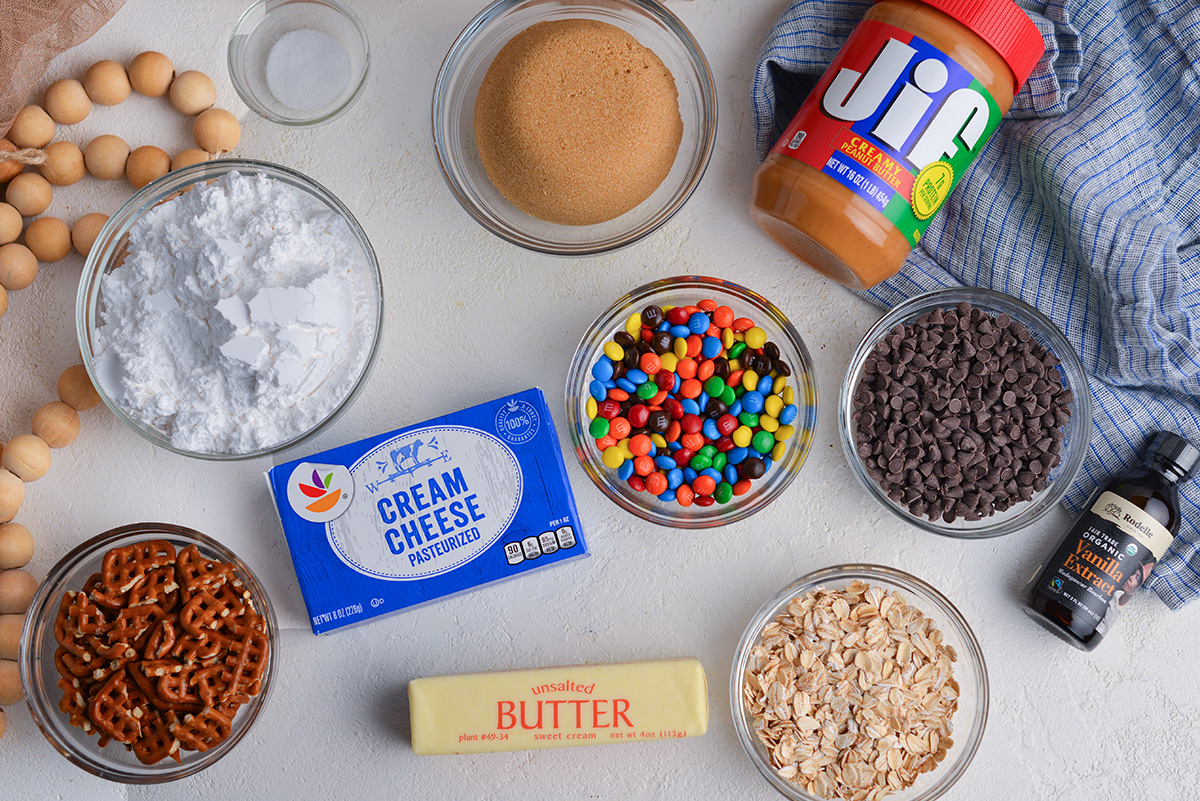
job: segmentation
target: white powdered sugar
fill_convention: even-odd
[[[167,434],[175,447],[189,451],[238,454],[270,448],[311,430],[347,398],[369,357],[378,313],[369,264],[347,221],[321,203],[284,182],[266,176],[231,173],[153,208],[130,228],[127,259],[101,280],[100,323],[96,332],[97,371],[104,390],[126,413]]]

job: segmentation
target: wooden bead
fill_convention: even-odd
[[[34,414],[31,427],[33,434],[41,438],[52,449],[64,448],[74,442],[80,431],[80,419],[77,412],[70,406],[60,401],[54,401],[43,405]]]
[[[23,524],[12,522],[0,524],[0,570],[24,567],[32,559],[34,551],[34,541],[31,533]]]
[[[174,76],[174,65],[168,57],[158,51],[146,51],[135,56],[128,67],[128,76],[133,89],[144,96],[160,97],[168,93]]]
[[[0,615],[0,659],[16,660],[18,656],[20,637],[25,615],[13,614],[7,615]]]
[[[25,495],[24,483],[16,476],[7,470],[0,469],[0,521],[5,522],[11,521],[19,510]]]
[[[211,78],[205,74],[197,71],[185,71],[177,76],[170,85],[170,100],[177,110],[186,115],[196,115],[213,106],[217,98],[216,87]]]
[[[77,251],[82,255],[86,257],[89,253],[104,224],[108,219],[108,215],[100,213],[90,213],[80,218],[72,229],[71,234],[72,243]]]
[[[16,116],[6,136],[11,141],[19,148],[43,148],[51,142],[55,133],[55,123],[42,107],[34,105],[29,105],[21,109]]]
[[[98,178],[109,180],[120,178],[125,174],[126,162],[130,154],[130,149],[127,143],[119,137],[105,134],[97,137],[88,144],[84,152],[85,165],[89,173]]]
[[[67,125],[78,123],[85,119],[91,111],[92,103],[80,81],[73,79],[64,79],[55,82],[48,87],[43,97],[42,107],[56,123]]]
[[[14,160],[0,161],[0,184],[6,183],[14,177],[22,172],[24,168],[23,164]],[[0,139],[0,154],[14,152],[18,147],[8,139]]]
[[[50,184],[57,186],[65,186],[77,183],[86,173],[83,153],[75,143],[63,141],[50,144],[45,150],[46,161],[38,169]]]
[[[11,569],[0,572],[0,614],[23,614],[27,609],[31,600],[37,589],[37,583],[30,573],[22,569]],[[0,700],[0,704],[8,703]]]
[[[64,258],[71,253],[71,230],[65,222],[56,217],[44,216],[32,222],[25,231],[25,244],[39,262],[54,262]]]
[[[0,705],[12,705],[18,703],[24,698],[24,694],[20,679],[18,664],[12,660],[0,660]]]
[[[18,291],[29,286],[36,277],[38,270],[37,259],[29,248],[22,244],[12,243],[0,247],[0,285],[10,291]]]
[[[233,150],[240,140],[240,125],[232,113],[223,109],[211,108],[198,115],[193,124],[193,136],[201,149],[210,153],[224,153]]]
[[[84,366],[80,364],[68,368],[63,372],[58,380],[56,389],[59,399],[77,411],[86,411],[100,403],[101,398],[93,386]]]
[[[0,466],[12,473],[26,483],[38,480],[48,472],[51,462],[51,450],[45,441],[33,434],[23,434],[12,438],[6,445],[3,453],[0,457]]]
[[[102,60],[92,65],[87,71],[83,80],[83,86],[91,101],[102,106],[114,106],[124,101],[130,95],[131,85],[123,65],[111,60]]]
[[[169,172],[171,159],[167,153],[158,147],[147,145],[133,150],[126,163],[126,176],[134,187],[140,188]]]
[[[23,172],[10,181],[5,193],[5,200],[19,211],[23,217],[31,217],[39,215],[47,210],[53,198],[53,190],[48,181],[38,173],[30,172]]]
[[[0,318],[6,313],[8,306],[8,295],[7,291],[0,285]]]
[[[20,236],[22,228],[22,220],[20,212],[14,207],[7,203],[0,203],[0,245],[8,244],[15,241]]]
[[[197,148],[188,148],[176,155],[171,164],[171,170],[174,171],[194,164],[203,162],[208,160],[210,154]]]

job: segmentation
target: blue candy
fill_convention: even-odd
[[[671,390],[671,394],[676,395],[679,393],[681,387],[682,381],[681,377],[677,374],[674,374],[674,380],[673,389]]]
[[[634,465],[632,460],[627,460],[620,465],[617,469],[617,478],[624,481],[628,479],[635,473]]]
[[[723,475],[726,482],[732,485],[736,483],[739,479],[739,475],[737,469],[734,465],[727,464],[723,471]]]
[[[792,404],[787,406],[781,411],[779,419],[781,424],[788,425],[792,423],[798,416],[798,407],[794,404]]]
[[[715,421],[711,419],[707,419],[703,421],[702,430],[702,435],[711,441],[715,441],[721,437]]]
[[[626,370],[625,378],[637,385],[640,385],[644,383],[648,380],[648,375],[640,369],[633,368]]]
[[[707,336],[702,341],[701,348],[701,352],[704,357],[708,359],[714,358],[720,354],[723,347],[721,342],[717,337]]]
[[[766,455],[762,455],[760,458],[764,466],[764,470],[768,469],[773,465],[773,461],[770,457]]]
[[[656,331],[669,331],[671,324],[665,320],[661,323],[660,323],[656,329]]]
[[[598,402],[605,400],[607,396],[607,389],[601,381],[597,380],[594,380],[589,383],[589,392],[592,398],[593,398]]]
[[[673,337],[686,339],[692,332],[688,326],[682,325],[674,325],[668,330]]]
[[[685,398],[680,401],[682,407],[683,407],[685,414],[700,415],[700,408],[695,399],[687,399]]]
[[[687,327],[691,333],[700,334],[706,333],[711,325],[711,319],[702,312],[695,312],[688,318]]]
[[[664,502],[675,502],[678,493],[673,489],[666,490],[658,496],[658,500]]]
[[[727,452],[727,464],[732,465],[737,465],[744,461],[749,456],[749,449],[745,447],[738,447],[736,446]]]
[[[772,392],[775,379],[769,375],[761,377],[758,384],[757,391],[764,396],[769,396]]]
[[[705,409],[707,406],[710,398],[707,392],[702,391],[696,399],[697,404],[700,409]]]
[[[744,393],[740,399],[742,407],[742,411],[754,414],[761,412],[764,408],[765,402],[763,395],[755,389]]]
[[[741,414],[744,409],[740,397],[728,408],[728,414],[736,417]]]
[[[669,450],[673,452],[682,449],[682,444],[677,441],[669,442],[667,446]]]
[[[690,467],[686,467],[682,469],[684,480],[690,485],[696,478],[698,474],[697,474],[696,470]]]
[[[666,475],[669,489],[674,490],[681,486],[684,480],[684,474],[682,469],[676,467],[669,470]]]
[[[657,447],[652,441],[650,446],[650,450],[648,454],[646,454],[653,458],[657,455]]]
[[[613,364],[610,358],[606,356],[602,356],[593,367],[590,374],[596,379],[602,381],[606,381],[612,378],[614,373],[614,369]]]
[[[664,455],[655,456],[654,462],[657,467],[664,470],[670,470],[676,467],[676,463],[674,459],[669,456]]]
[[[635,394],[637,389],[637,384],[634,383],[627,378],[623,377],[616,380],[616,382],[618,387],[631,394]]]
[[[716,483],[720,484],[723,479],[721,472],[711,467],[701,470],[700,475],[709,477]]]
[[[610,378],[602,382],[606,388],[611,389],[617,387],[615,380]]]

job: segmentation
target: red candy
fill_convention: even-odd
[[[665,314],[667,321],[674,325],[686,325],[691,314],[686,307],[675,307]]]
[[[597,409],[597,415],[605,419],[612,420],[620,414],[620,403],[612,399],[608,399],[598,404]]]
[[[717,430],[724,436],[730,436],[739,426],[739,421],[733,415],[725,414],[720,417],[716,422]]]
[[[691,459],[695,455],[694,451],[686,447],[682,447],[674,453],[673,457],[680,468],[687,466]]]
[[[627,484],[633,489],[638,492],[645,491],[645,484],[643,478],[635,474],[628,479],[627,480]]]
[[[646,405],[638,403],[630,408],[627,417],[631,426],[635,428],[642,428],[646,426],[649,418],[650,412]]]
[[[681,403],[673,398],[667,398],[663,403],[663,408],[673,420],[681,420],[684,416],[685,412]]]
[[[695,504],[700,507],[709,507],[715,504],[716,500],[710,496],[703,496],[697,495],[695,498]]]
[[[692,414],[685,414],[680,421],[683,432],[689,434],[701,433],[704,421],[698,415]]]

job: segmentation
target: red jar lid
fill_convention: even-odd
[[[941,11],[967,27],[989,44],[1006,62],[1015,76],[1016,83],[1014,91],[1018,90],[1028,77],[1044,52],[1044,42],[1037,27],[1022,9],[1010,0],[919,0],[923,3]]]

